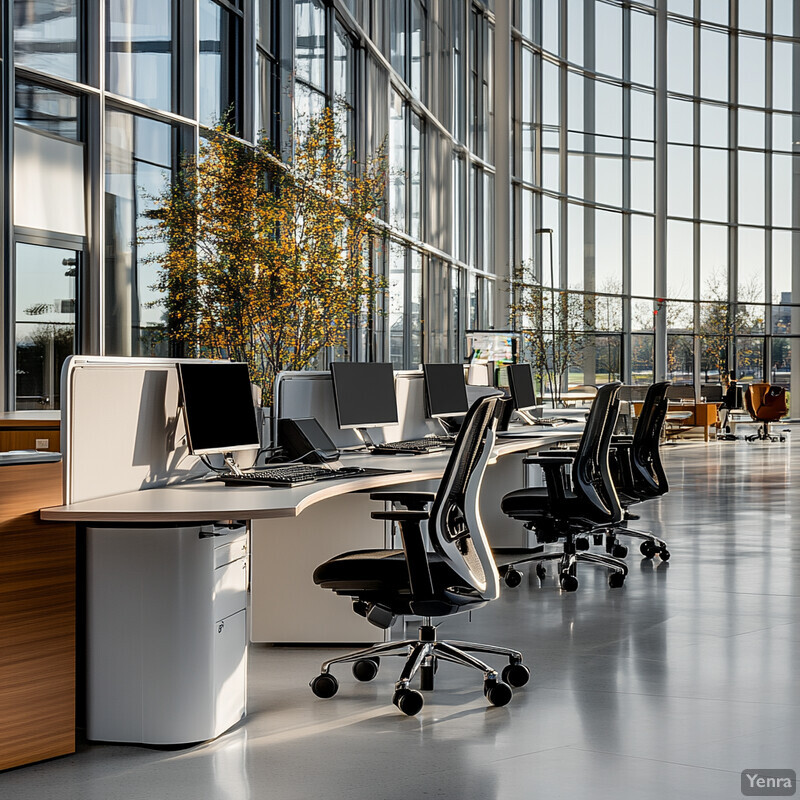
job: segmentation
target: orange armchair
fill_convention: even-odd
[[[781,435],[774,435],[770,433],[769,424],[778,420],[787,414],[788,410],[784,388],[766,383],[754,383],[749,386],[744,396],[744,405],[753,420],[760,423],[757,434],[744,437],[749,441],[759,440],[768,441],[785,441],[785,437]]]

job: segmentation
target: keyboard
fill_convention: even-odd
[[[419,439],[394,442],[388,442],[377,445],[370,451],[373,454],[381,455],[392,454],[421,454],[441,451],[449,447],[453,446],[455,440],[448,437],[434,436]]]
[[[392,470],[347,466],[336,469],[316,465],[300,464],[288,464],[249,470],[240,475],[228,473],[219,476],[219,480],[223,481],[226,486],[258,486],[291,487],[323,481],[375,475],[394,474],[408,470]]]

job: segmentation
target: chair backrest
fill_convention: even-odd
[[[776,421],[787,414],[788,408],[785,388],[777,385],[769,385],[768,390],[763,394],[761,404],[757,409],[757,414],[760,420],[767,421]]]
[[[671,382],[666,381],[652,384],[648,390],[634,434],[631,453],[631,464],[634,475],[634,485],[654,497],[668,492],[668,483],[660,457],[660,436],[668,408],[668,392]]]
[[[478,499],[485,468],[493,447],[497,422],[506,400],[499,397],[485,397],[477,400],[470,408],[461,427],[434,501],[429,519],[428,534],[435,551],[444,558],[464,582],[464,586],[470,587],[487,601],[499,597],[499,575],[480,516]]]
[[[770,387],[768,383],[753,383],[748,386],[745,392],[744,399],[744,404],[746,410],[754,420],[758,420],[758,411],[762,404],[764,396]]]
[[[573,492],[581,499],[597,521],[619,522],[623,513],[611,475],[609,460],[609,448],[619,410],[619,390],[622,384],[618,382],[613,382],[600,387],[591,407],[572,467],[572,478]]]

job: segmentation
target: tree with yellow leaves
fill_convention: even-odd
[[[218,125],[211,136],[202,140],[197,157],[186,158],[176,179],[157,200],[144,239],[166,242],[167,247],[154,258],[159,267],[158,288],[167,311],[166,335],[189,353],[248,362],[253,379],[262,386],[264,401],[268,402],[276,373],[307,368],[323,347],[346,345],[348,332],[365,308],[371,307],[383,282],[371,271],[365,251],[383,205],[386,179],[386,158],[382,149],[365,163],[358,164],[347,153],[329,109],[308,120],[295,132],[293,158],[284,163],[266,140],[252,147],[231,136],[225,125]]]

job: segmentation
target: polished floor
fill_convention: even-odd
[[[800,768],[800,444],[700,443],[664,448],[672,492],[641,510],[643,524],[668,539],[673,557],[667,564],[630,555],[631,573],[623,590],[610,590],[601,571],[584,565],[578,593],[561,593],[550,576],[541,587],[535,577],[472,616],[446,623],[441,635],[502,643],[521,648],[534,672],[530,683],[505,708],[486,707],[479,674],[443,664],[436,688],[418,717],[405,718],[390,703],[394,664],[390,661],[374,683],[358,684],[340,667],[340,693],[330,701],[314,698],[306,685],[330,650],[252,647],[248,720],[216,741],[185,750],[81,744],[73,756],[0,774],[0,798],[47,800],[215,800],[342,798],[346,800],[560,798],[696,798],[728,800],[739,796],[742,769]]]

